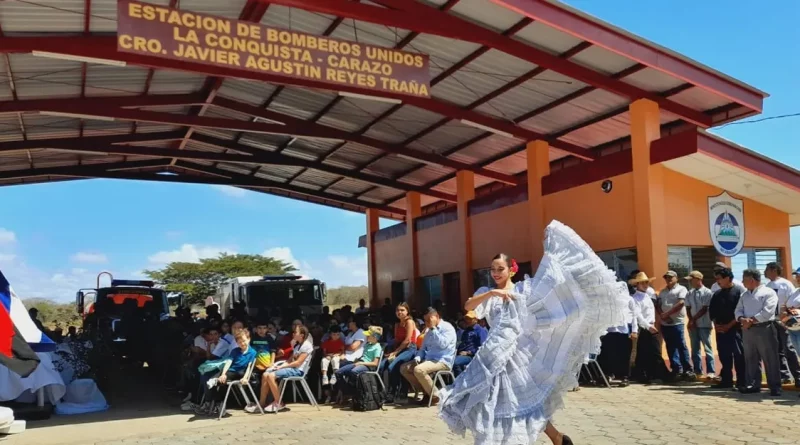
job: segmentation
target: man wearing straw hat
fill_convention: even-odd
[[[652,280],[642,271],[629,280],[629,284],[634,287],[636,291],[633,296],[635,307],[635,325],[638,325],[639,331],[637,342],[635,363],[636,373],[639,380],[645,383],[661,383],[667,374],[658,339],[658,331],[655,326],[655,308],[652,300],[647,292]]]

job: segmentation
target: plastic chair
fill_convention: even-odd
[[[286,388],[290,382],[293,386],[292,387],[295,397],[295,401],[297,398],[297,391],[294,385],[299,382],[303,391],[306,395],[309,400],[310,404],[320,410],[320,408],[304,376],[299,377],[289,377],[281,379],[280,384],[280,397],[279,402],[282,402]]]
[[[380,369],[381,362],[383,361],[384,355],[384,349],[382,349],[381,352],[378,362],[378,365],[374,371],[367,371],[363,374],[372,375],[374,375],[377,379],[383,391],[385,392],[386,390],[384,383],[379,371]]]
[[[263,409],[258,402],[258,398],[253,389],[250,383],[250,379],[255,365],[255,361],[252,361],[248,366],[243,377],[245,384],[243,385],[240,380],[232,381],[227,382],[227,388],[225,397],[220,408],[220,413],[217,420],[220,420],[226,411],[227,401],[233,387],[238,388],[244,399],[246,405],[250,403],[247,393],[244,390],[244,385],[248,388],[253,398],[255,403],[262,415],[265,414]],[[238,398],[238,397],[234,391],[234,396]]]
[[[611,388],[611,386],[601,367],[597,361],[597,354],[590,354],[587,358],[586,362],[583,365],[582,370],[585,369],[588,375],[591,382],[595,382],[599,381],[597,380],[592,372],[592,366],[593,364],[597,373],[602,380],[606,387]]]
[[[428,407],[432,407],[433,393],[434,392],[447,386],[444,380],[444,376],[449,376],[452,382],[456,379],[452,371],[455,358],[448,365],[448,369],[444,370],[438,371],[434,374],[433,381],[433,385],[431,397],[429,397],[429,402]],[[419,390],[415,386],[415,400],[419,394]]]

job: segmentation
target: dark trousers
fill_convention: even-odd
[[[453,367],[453,372],[456,377],[462,373],[466,368],[472,360],[474,358],[471,356],[464,356],[458,355],[455,359]]]
[[[748,329],[743,330],[743,338],[746,372],[746,385],[761,389],[762,379],[760,363],[763,360],[768,384],[770,390],[780,390],[781,382],[779,366],[778,342],[775,325],[771,322],[761,324],[752,326]]]
[[[416,345],[411,344],[404,350],[396,355],[395,359],[389,362],[385,356],[379,367],[379,372],[382,376],[385,370],[388,370],[389,378],[387,392],[392,396],[396,394],[402,397],[407,396],[408,390],[408,385],[406,380],[401,376],[400,369],[404,364],[413,360],[416,353]]]
[[[648,330],[640,329],[637,344],[637,351],[635,363],[637,378],[645,382],[655,379],[659,379],[663,380],[666,377],[667,371],[661,352],[661,347],[657,333],[652,335]]]
[[[224,395],[227,389],[227,383],[239,380],[245,375],[241,372],[229,370],[226,374],[226,385],[218,384],[212,388],[208,388],[204,381],[203,387],[205,395],[205,402],[222,402],[224,398]],[[212,374],[213,377],[206,378],[205,381],[211,380],[209,378],[219,377],[222,372],[215,372],[216,375]]]
[[[735,369],[737,380],[737,386],[741,387],[746,386],[746,375],[744,355],[744,349],[741,328],[734,328],[724,333],[717,331],[716,336],[717,349],[721,365],[720,376],[722,385],[733,385],[733,370]]]
[[[683,325],[669,326],[662,325],[661,330],[666,346],[667,352],[670,362],[671,371],[674,376],[686,372],[693,372],[693,368],[690,359],[690,355],[686,344]]]
[[[630,362],[632,347],[632,342],[628,334],[610,332],[601,338],[601,352],[598,358],[598,362],[606,374],[613,375],[619,379],[628,379],[630,376]]]
[[[786,379],[793,378],[796,384],[800,384],[800,363],[798,360],[797,352],[793,345],[789,340],[788,331],[782,323],[776,322],[775,324],[778,342],[781,378]]]

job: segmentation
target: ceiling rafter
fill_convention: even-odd
[[[402,103],[394,105],[358,130],[355,134],[365,134],[370,128],[402,107]],[[393,48],[399,50],[404,48],[412,42],[420,33],[412,31],[408,33],[405,37],[395,44]],[[344,96],[337,96],[310,120],[315,122],[342,100]],[[335,146],[321,155],[317,160],[324,161],[348,143],[346,141]],[[461,0],[448,0],[438,9],[445,12],[451,10]],[[435,85],[445,77],[440,74],[437,78],[432,79],[431,86]],[[293,181],[303,174],[306,170],[301,170],[294,176],[290,178],[289,183]],[[278,150],[283,151],[288,147],[291,140],[287,140]],[[339,181],[333,181],[324,189],[327,189],[335,185]],[[344,19],[340,17],[336,19],[340,22]],[[364,166],[359,166],[358,169],[363,170]],[[522,19],[530,22],[530,19]],[[330,26],[326,31],[331,30]]]
[[[225,77],[208,77],[203,90],[207,92],[203,104],[190,113],[199,117],[203,116],[208,109],[210,103],[212,103],[224,81]],[[251,22],[260,22],[270,5],[268,2],[260,2],[257,0],[248,0],[240,13],[239,20]],[[195,127],[189,127],[186,131],[185,137],[180,142],[177,147],[180,151],[184,149],[189,139],[195,131]],[[177,160],[173,159],[172,166]]]
[[[263,109],[247,104],[222,98],[216,98],[214,104],[225,108],[275,121],[283,122],[285,129],[279,133],[297,136],[304,136],[298,130],[302,129],[313,137],[325,137],[332,139],[346,140],[369,146],[401,156],[443,166],[457,170],[468,170],[480,175],[512,184],[519,184],[518,180],[509,175],[481,168],[434,154],[423,152],[369,137],[348,132],[319,124],[311,123],[305,120]],[[273,129],[276,124],[268,124],[244,122],[238,125],[271,125]],[[289,131],[289,127],[296,129],[293,133]]]
[[[333,14],[367,22],[380,24],[482,44],[529,62],[544,67],[588,84],[597,86],[616,94],[633,100],[644,98],[657,102],[661,108],[701,127],[706,128],[712,125],[709,117],[701,112],[659,96],[630,84],[611,78],[591,69],[563,59],[532,46],[516,40],[505,37],[491,30],[415,1],[399,0],[380,0],[375,2],[398,9],[391,10],[377,6],[352,3],[346,0],[327,0],[323,2],[308,2],[304,0],[276,0],[272,3],[322,13]]]

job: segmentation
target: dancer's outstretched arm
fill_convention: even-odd
[[[464,307],[466,311],[472,311],[485,301],[490,298],[496,296],[503,298],[506,301],[515,299],[509,292],[510,289],[493,289],[486,292],[474,295],[474,296],[467,300]]]

